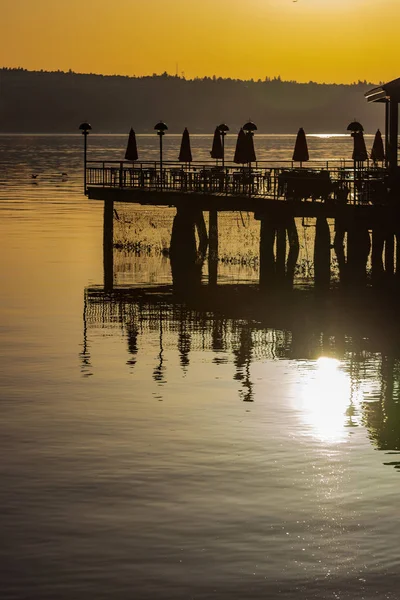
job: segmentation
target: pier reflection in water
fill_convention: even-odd
[[[169,286],[149,287],[118,287],[106,293],[101,286],[86,288],[85,293],[84,322],[84,350],[81,355],[83,375],[96,371],[96,359],[91,356],[94,335],[122,335],[126,341],[126,366],[133,372],[142,350],[146,356],[153,355],[152,377],[157,390],[153,396],[162,401],[169,383],[173,384],[176,373],[170,379],[168,371],[178,363],[183,377],[190,371],[192,356],[196,370],[203,362],[207,377],[219,379],[218,368],[224,369],[237,384],[237,399],[252,404],[268,392],[268,383],[260,374],[264,363],[280,360],[296,369],[297,375],[290,390],[291,408],[304,424],[304,434],[329,443],[341,443],[358,427],[367,428],[371,443],[378,449],[393,453],[400,452],[400,344],[388,299],[369,297],[362,300],[333,293],[323,297],[302,291],[267,296],[251,285],[202,286],[183,295]],[[385,453],[385,463],[400,467],[400,461],[389,459]],[[382,302],[387,302],[386,310],[382,311]]]

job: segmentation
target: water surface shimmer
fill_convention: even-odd
[[[116,292],[103,293],[102,206],[81,196],[81,136],[0,136],[2,167],[0,179],[1,362],[0,485],[0,596],[6,600],[245,599],[261,598],[362,600],[398,598],[399,576],[400,407],[399,403],[400,357],[397,314],[363,312],[362,307],[340,308],[332,301],[319,311],[312,296],[295,296],[285,310],[278,298],[260,301],[255,290],[236,285],[225,311],[211,297],[175,298],[170,289],[171,278],[168,259],[156,250],[142,256],[116,252]],[[90,136],[93,157],[120,157],[127,139],[119,136]],[[221,268],[221,284],[255,284],[257,272],[233,264]],[[265,136],[265,144],[288,157],[294,137]],[[163,215],[156,211],[136,218],[149,220],[147,235],[158,229]],[[317,138],[326,156],[335,153],[343,140]],[[209,138],[195,137],[199,153],[208,153]],[[145,139],[149,158],[158,146],[150,136]],[[170,137],[171,154],[179,147],[179,137]]]

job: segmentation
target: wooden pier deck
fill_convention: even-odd
[[[327,205],[382,204],[388,176],[387,170],[367,163],[363,167],[357,166],[351,161],[315,161],[304,168],[298,168],[290,161],[279,163],[260,162],[244,168],[234,164],[218,166],[213,163],[192,163],[188,166],[181,163],[163,163],[162,171],[158,162],[147,163],[107,162],[88,161],[87,176],[88,194],[91,199],[131,202],[140,204],[177,206],[188,200],[203,210],[257,210],[266,205],[266,201],[294,201],[302,217],[299,203],[313,203],[314,209],[317,204],[323,203]],[[309,216],[310,209],[305,209]]]
[[[213,163],[162,163],[156,163],[98,162],[88,161],[86,174],[87,192],[90,199],[104,201],[104,248],[112,248],[114,202],[131,203],[147,206],[176,207],[176,214],[171,234],[170,258],[174,277],[183,284],[189,278],[198,276],[199,253],[204,259],[208,248],[210,283],[216,284],[217,278],[218,248],[218,213],[226,211],[240,211],[252,213],[260,223],[260,285],[267,285],[274,281],[293,281],[300,248],[296,217],[314,219],[315,229],[314,265],[316,286],[329,287],[332,249],[334,249],[342,280],[366,281],[367,263],[371,262],[374,281],[380,282],[395,275],[400,278],[400,188],[397,173],[370,163],[354,163],[350,161],[326,161],[307,164],[307,168],[298,168],[291,163],[257,163],[253,166],[242,167],[232,164],[217,166]],[[207,232],[203,215],[204,210],[209,213],[209,227]],[[328,219],[334,219],[334,235],[332,240]]]

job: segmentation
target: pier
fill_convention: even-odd
[[[354,173],[354,165],[327,163],[301,169],[290,166],[274,167],[258,164],[253,168],[230,165],[222,167],[193,163],[187,169],[176,163],[164,163],[161,174],[159,163],[142,163],[134,167],[126,162],[100,164],[88,161],[87,179],[89,199],[104,201],[104,243],[107,272],[111,274],[113,235],[114,203],[130,203],[148,206],[175,207],[176,215],[171,235],[171,255],[185,279],[198,262],[199,254],[205,258],[207,247],[210,272],[210,283],[217,281],[218,245],[218,214],[225,211],[241,211],[252,213],[255,219],[260,221],[260,286],[267,286],[273,283],[292,283],[299,253],[298,218],[312,219],[315,226],[314,266],[316,287],[329,287],[333,249],[336,255],[342,281],[366,281],[367,261],[371,261],[372,279],[378,283],[399,274],[397,269],[400,228],[400,208],[388,169],[369,165]],[[209,232],[205,228],[203,212],[209,212]],[[330,220],[334,220],[334,236],[328,224]],[[200,242],[196,245],[196,227]]]
[[[368,268],[371,284],[380,286],[400,280],[400,179],[397,166],[398,106],[400,99],[400,79],[366,93],[368,102],[385,102],[385,155],[375,160],[353,154],[353,160],[306,161],[307,167],[292,161],[254,161],[244,164],[213,161],[203,162],[188,161],[174,162],[162,161],[162,139],[166,126],[162,122],[156,126],[160,141],[160,161],[150,162],[126,161],[85,161],[85,185],[89,199],[104,201],[104,248],[105,286],[113,286],[112,261],[114,203],[130,203],[148,206],[175,207],[176,213],[171,233],[170,254],[174,282],[178,287],[200,279],[202,262],[206,259],[208,249],[209,283],[215,285],[218,278],[218,214],[225,211],[244,211],[251,214],[260,222],[259,277],[260,286],[292,285],[299,253],[298,218],[311,219],[315,229],[313,258],[315,286],[326,289],[330,287],[333,252],[336,257],[341,282],[348,285],[366,285]],[[362,127],[356,120],[348,128],[356,139],[362,136]],[[208,232],[205,225],[204,212],[208,212]],[[253,136],[250,129],[246,135]]]

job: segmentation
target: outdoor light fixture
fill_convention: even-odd
[[[229,131],[229,127],[225,124],[221,124],[216,128],[220,131],[221,135],[227,135],[225,134]]]
[[[82,134],[84,135],[88,135],[88,132],[93,129],[92,128],[90,124],[86,122],[84,122],[79,126],[79,130],[82,130]]]
[[[161,136],[165,134],[163,133],[168,130],[168,126],[163,122],[161,121],[155,125],[154,128],[157,132],[157,134]]]
[[[247,133],[252,133],[257,130],[257,126],[252,122],[250,121],[243,125],[242,129]]]
[[[86,183],[86,176],[87,154],[87,137],[89,133],[89,131],[93,129],[92,128],[90,124],[86,122],[82,122],[79,127],[79,130],[81,130],[84,137],[84,192],[85,196],[87,194]]]
[[[364,131],[364,129],[360,122],[354,121],[349,124],[347,128],[347,131],[349,131],[353,133],[359,133]]]
[[[160,149],[160,184],[162,190],[163,184],[163,165],[162,167],[163,160],[163,156],[162,139],[168,129],[168,127],[164,122],[160,121],[154,126],[154,130],[156,130],[158,137],[159,135]]]

